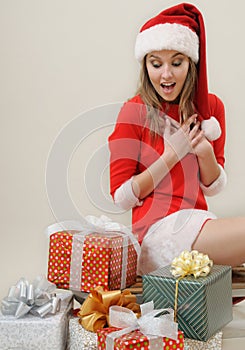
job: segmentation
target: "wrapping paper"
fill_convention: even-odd
[[[166,350],[180,350],[184,349],[184,337],[181,331],[178,332],[178,337],[177,341],[167,338],[156,337],[155,341],[153,342],[149,348],[149,342],[148,338],[139,331],[136,330],[124,335],[119,338],[115,339],[114,344],[114,350],[133,350],[137,349],[144,350],[157,350],[161,349]],[[97,331],[98,339],[98,350],[106,350],[106,336],[110,333],[118,330],[118,328],[112,327],[103,329]]]
[[[184,349],[187,350],[222,350],[222,331],[218,332],[213,336],[206,342],[196,341],[198,340],[185,339],[184,343],[185,345]]]
[[[79,323],[78,318],[72,318],[69,322],[68,345],[67,350],[97,350],[97,337],[96,333],[90,332],[85,330]],[[178,349],[193,350],[222,350],[222,332],[220,331],[210,338],[207,342],[203,342],[195,340],[188,339],[184,339],[184,348],[182,343],[181,347]],[[168,344],[171,340],[169,338]],[[179,348],[176,346],[175,350]],[[140,347],[135,349],[141,349]]]
[[[71,318],[69,321],[68,341],[67,342],[67,350],[97,350],[97,334],[86,330],[83,328],[79,322],[78,318]]]
[[[179,281],[179,286],[177,304],[177,320],[179,327],[184,333],[186,338],[202,341],[207,341],[225,325],[232,320],[232,294],[231,267],[228,266],[214,265],[209,275],[205,277],[196,278],[192,276],[187,276]],[[156,308],[174,308],[175,304],[175,292],[176,280],[170,272],[170,266],[166,266],[150,274],[143,276],[143,302],[147,302],[153,300]]]
[[[54,232],[54,230],[48,228],[50,240],[49,247],[48,280],[56,284],[58,288],[77,290],[85,292],[90,292],[97,286],[103,286],[104,290],[122,289],[133,284],[136,279],[136,274],[138,251],[139,246],[132,234],[126,228],[122,227],[122,231],[117,231],[113,229],[120,229],[120,225],[109,221],[104,223],[105,227],[101,229],[99,226],[89,227],[80,232],[73,230],[67,230]]]
[[[72,300],[72,292],[68,291],[57,291],[57,296],[61,297],[61,309],[57,314],[53,315],[49,314],[42,318],[29,314],[26,315],[22,318],[17,319],[13,316],[5,316],[0,313],[0,350],[8,350],[12,349],[21,350],[65,350],[66,348],[68,321],[68,315],[71,308]]]
[[[148,343],[147,345],[150,349],[155,348],[161,344],[163,347],[163,338],[165,345],[167,337],[177,341],[179,336],[178,329],[178,324],[174,320],[174,311],[171,309],[154,309],[154,304],[152,300],[150,302],[140,305],[141,315],[137,315],[131,310],[127,308],[111,305],[109,311],[109,323],[110,327],[114,327],[119,329],[119,331],[111,332],[106,335],[106,350],[113,350],[117,340],[119,342],[125,335],[130,337],[130,333],[137,330],[142,338],[145,337]],[[138,342],[138,346],[140,346],[142,342]],[[125,344],[123,340],[121,344]]]

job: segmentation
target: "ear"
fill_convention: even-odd
[[[221,129],[220,125],[218,121],[215,117],[211,116],[210,119],[206,119],[201,122],[201,128],[204,132],[205,137],[210,141],[212,141],[216,140],[220,137],[222,132]]]

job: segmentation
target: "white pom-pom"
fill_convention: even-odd
[[[213,141],[218,139],[221,135],[221,129],[220,125],[218,121],[215,117],[211,116],[210,119],[204,120],[201,122],[201,128],[204,132],[205,137],[210,141]]]

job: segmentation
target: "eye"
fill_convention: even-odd
[[[160,63],[156,61],[152,61],[151,63],[154,68],[160,68],[161,67],[161,63]]]
[[[175,67],[177,67],[181,65],[182,61],[183,60],[177,60],[175,61],[171,64]]]

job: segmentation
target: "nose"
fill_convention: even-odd
[[[162,73],[161,71],[162,75],[161,73],[162,78],[166,80],[172,77],[172,69],[171,65],[167,64],[164,64],[162,67]]]

